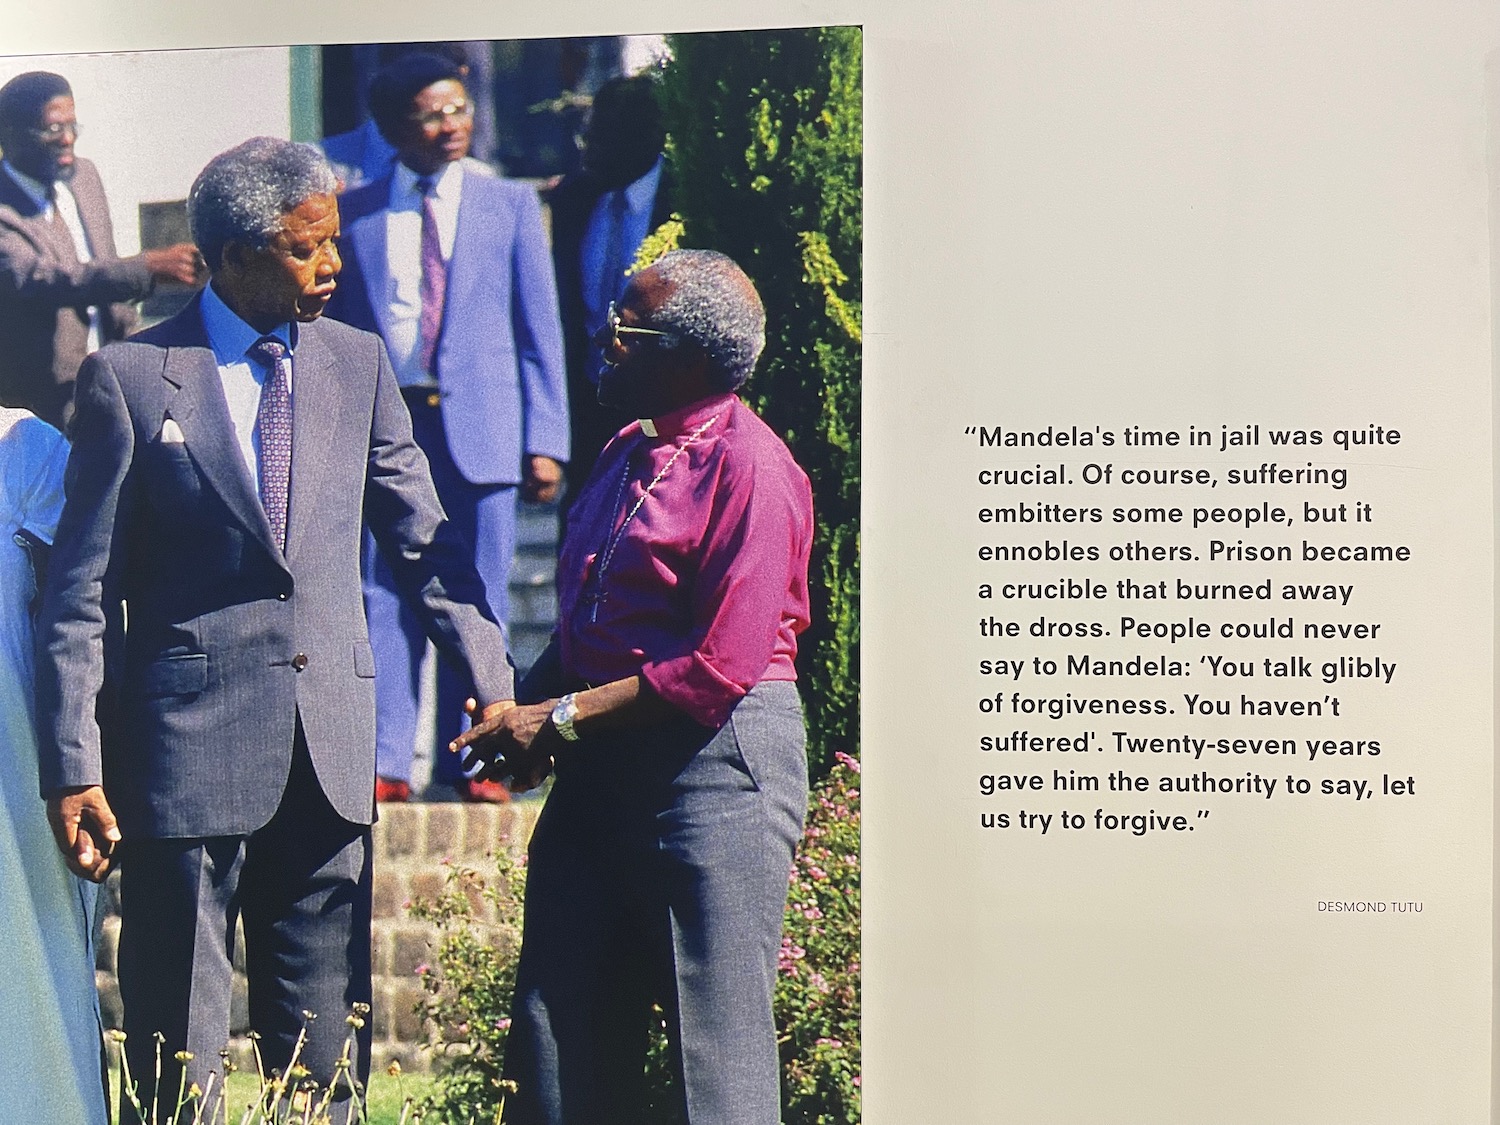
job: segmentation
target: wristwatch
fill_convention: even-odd
[[[551,721],[558,733],[565,741],[574,742],[579,741],[579,736],[574,727],[574,723],[579,713],[574,693],[568,692],[561,697],[550,714]]]

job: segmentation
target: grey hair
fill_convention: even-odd
[[[665,255],[650,266],[654,274],[671,285],[667,297],[651,317],[652,327],[677,333],[701,347],[724,390],[736,390],[748,380],[764,347],[766,319],[763,304],[750,279],[730,257],[711,250],[675,250]]]
[[[225,246],[232,241],[257,249],[265,247],[280,227],[283,216],[316,194],[335,194],[338,180],[320,152],[314,146],[267,137],[255,137],[213,158],[198,175],[188,195],[188,215],[192,237],[212,272],[220,267]]]

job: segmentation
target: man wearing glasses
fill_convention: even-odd
[[[514,552],[516,499],[550,500],[556,497],[570,446],[566,380],[554,277],[538,197],[528,186],[468,169],[473,112],[458,64],[443,56],[416,52],[391,61],[375,78],[368,97],[373,118],[399,156],[391,174],[342,196],[344,279],[329,307],[329,315],[383,336],[447,515],[471,542],[496,620],[508,621],[507,589]],[[376,663],[378,796],[386,801],[408,799],[418,716],[416,685],[426,637],[401,601],[385,561],[368,554],[365,597]],[[437,747],[453,738],[469,688],[451,669],[439,666]],[[463,778],[455,756],[442,751],[435,756],[434,781],[454,786],[469,801],[506,799],[502,785]]]
[[[202,262],[192,243],[183,243],[123,259],[117,257],[104,189],[95,166],[73,152],[80,132],[70,85],[62,76],[46,72],[19,74],[0,90],[0,225],[0,403],[27,409],[63,430],[72,414],[73,383],[84,357],[104,343],[122,338],[136,327],[136,312],[128,303],[146,296],[158,280],[193,284],[199,281]]]
[[[764,348],[766,313],[751,281],[732,260],[710,250],[671,252],[631,278],[596,338],[603,355],[599,397],[634,419],[604,448],[571,510],[558,564],[558,630],[516,693],[521,704],[480,722],[457,743],[522,788],[557,775],[529,844],[525,919],[504,1071],[518,1086],[505,1102],[507,1125],[569,1125],[652,1120],[643,1076],[652,1003],[665,1015],[682,1119],[696,1125],[775,1125],[780,1121],[778,1044],[772,1004],[790,866],[808,796],[803,727],[795,664],[799,636],[809,623],[807,570],[814,525],[809,481],[779,437],[737,396]]]

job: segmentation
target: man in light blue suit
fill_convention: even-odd
[[[362,526],[370,528],[422,622],[495,713],[513,705],[505,645],[466,546],[445,518],[379,338],[320,318],[340,272],[335,176],[312,147],[260,137],[214,158],[196,180],[187,203],[194,237],[211,269],[211,285],[177,317],[89,356],[79,375],[66,492],[38,627],[37,697],[41,784],[58,842],[75,873],[99,880],[117,859],[123,876],[119,975],[131,1071],[149,1105],[157,1072],[155,1034],[163,1035],[161,1086],[170,1117],[184,1058],[188,1081],[206,1090],[228,1036],[236,919],[244,922],[250,1017],[268,1067],[288,1067],[308,1012],[315,1013],[298,1060],[323,1084],[368,1074],[368,1026],[345,1070],[339,1066],[351,1006],[370,1003],[370,824],[373,818],[375,699],[359,572]]]
[[[396,59],[377,75],[370,90],[371,114],[400,157],[389,176],[342,195],[344,281],[329,307],[329,316],[381,333],[446,512],[470,540],[496,618],[506,623],[518,494],[546,502],[557,495],[569,447],[566,377],[554,276],[537,194],[526,185],[478,174],[466,167],[473,116],[457,64],[439,55],[413,54]],[[407,799],[418,717],[418,676],[425,637],[397,595],[387,563],[367,556],[366,601],[376,662],[379,796],[390,801]],[[471,687],[456,670],[439,667],[437,747],[447,747]],[[454,755],[439,750],[433,776],[473,800],[505,799],[499,783],[464,779]]]

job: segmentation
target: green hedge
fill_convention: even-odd
[[[860,441],[862,57],[859,27],[674,35],[662,85],[674,208],[682,222],[665,239],[725,253],[739,262],[755,282],[768,310],[767,349],[746,392],[747,399],[785,439],[812,481],[817,517],[812,563],[813,624],[802,639],[798,665],[808,710],[809,758],[814,778],[827,774],[837,752],[858,754],[858,643]]]

